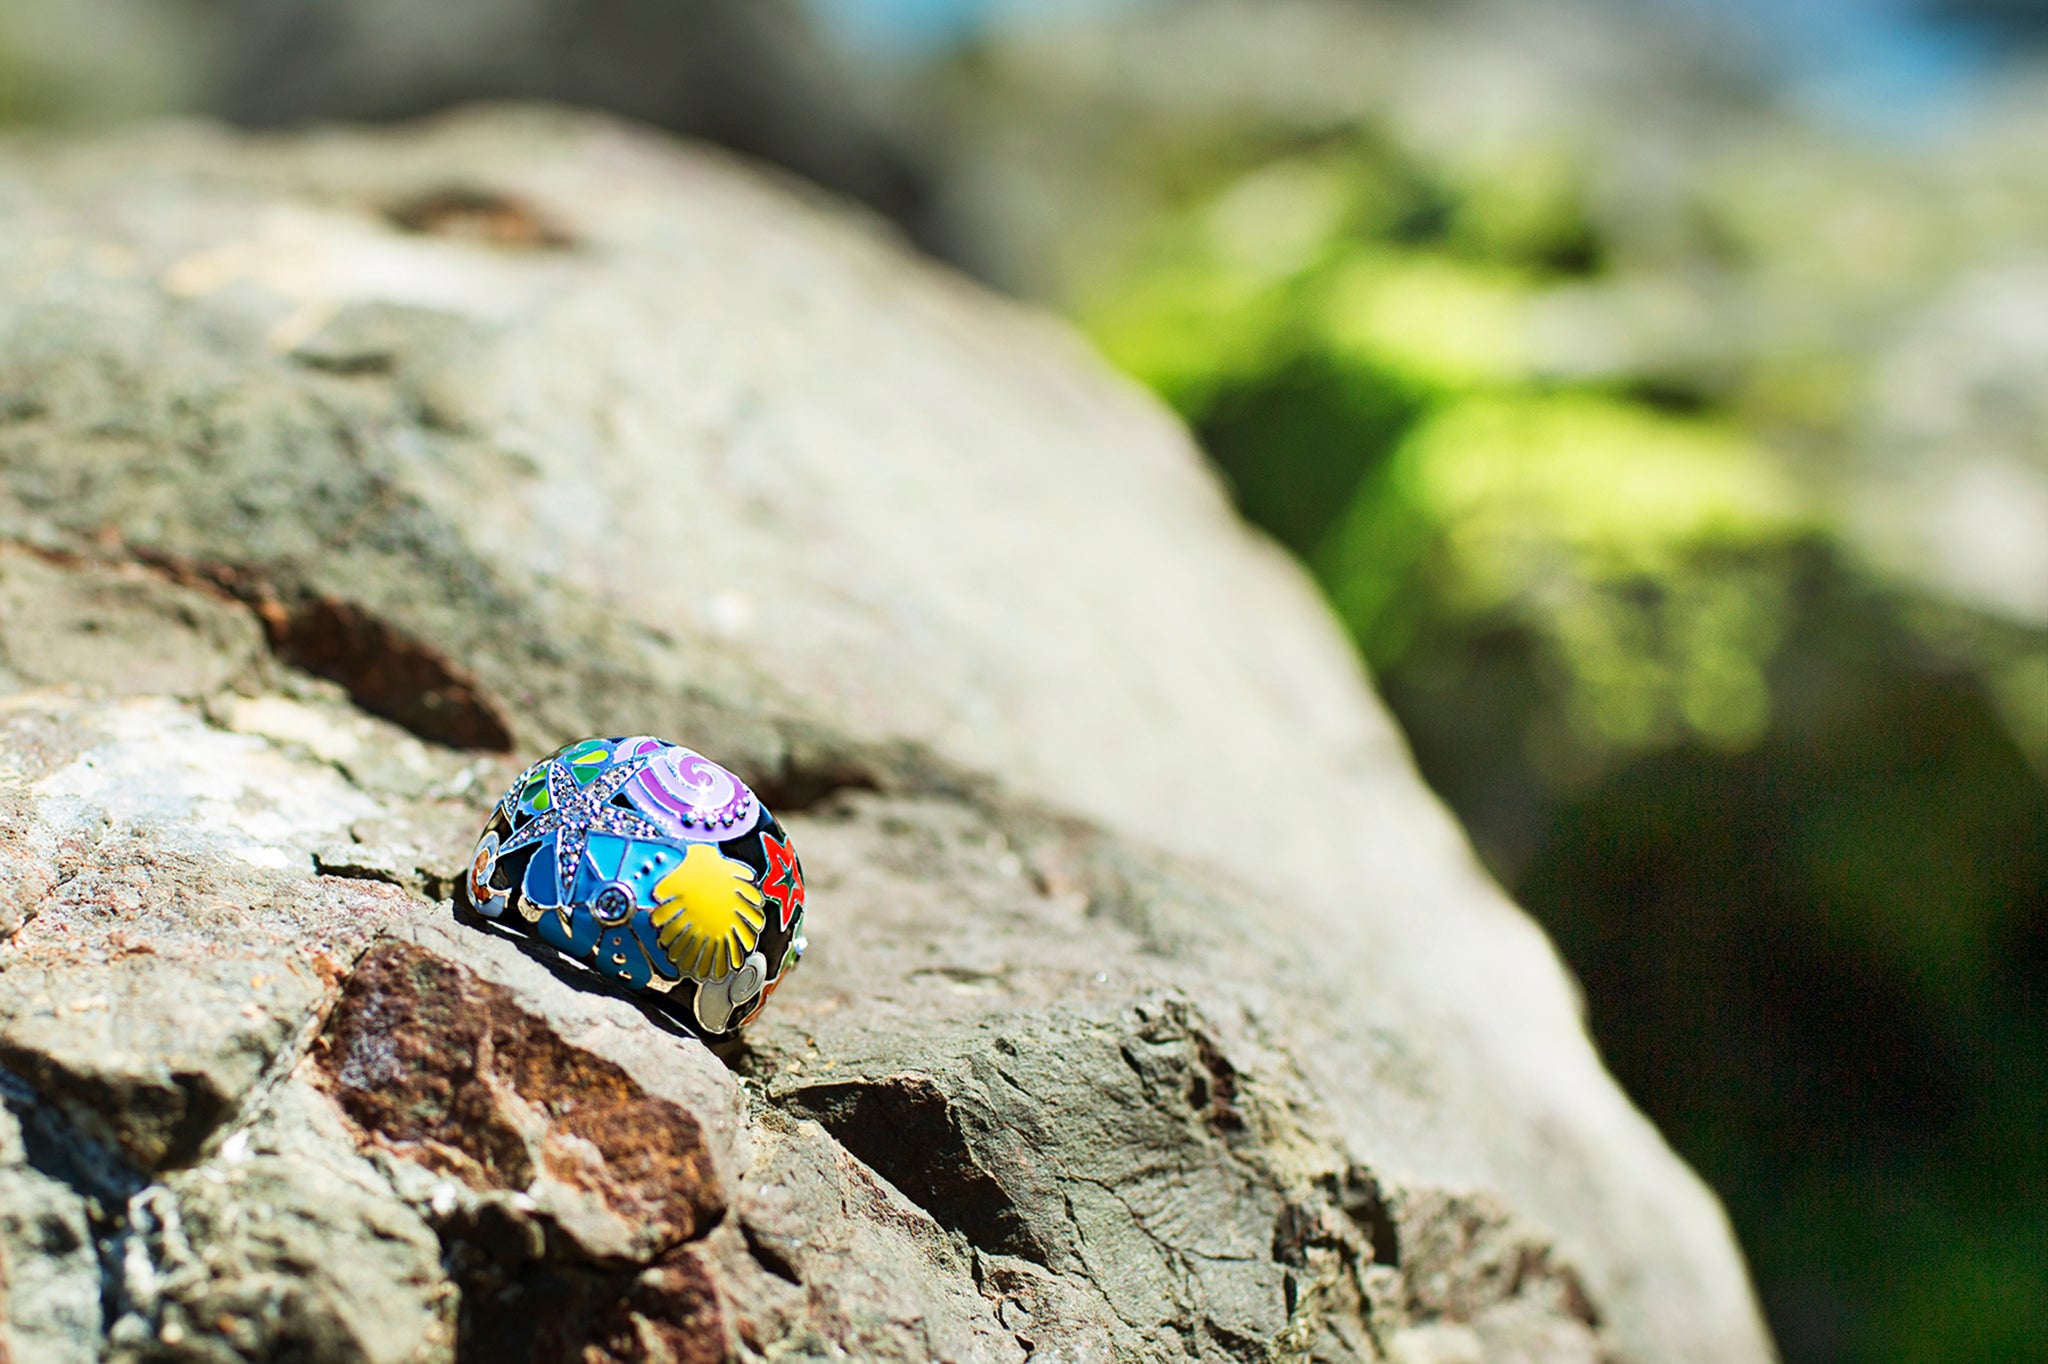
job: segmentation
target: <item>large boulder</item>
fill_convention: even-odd
[[[255,139],[188,125],[0,150],[0,876],[0,1060],[20,1137],[0,1133],[7,1330],[35,1358],[396,1360],[717,1357],[1764,1360],[1771,1354],[1721,1210],[1603,1073],[1548,942],[1475,866],[1300,572],[1237,522],[1180,428],[1053,325],[914,261],[876,228],[704,152],[591,118],[492,110],[407,129]],[[721,1056],[458,918],[447,897],[490,799],[527,758],[571,737],[636,731],[682,738],[736,766],[786,818],[811,873],[811,957],[742,1045]]]

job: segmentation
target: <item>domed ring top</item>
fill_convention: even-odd
[[[498,802],[477,843],[467,883],[470,902],[485,916],[526,929],[561,952],[632,988],[669,996],[707,1034],[731,1033],[751,1020],[803,953],[804,887],[801,866],[781,826],[740,778],[691,749],[646,736],[582,740],[530,766]]]

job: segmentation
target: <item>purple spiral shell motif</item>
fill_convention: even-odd
[[[690,749],[664,745],[650,739],[637,751],[655,754],[626,787],[634,805],[676,837],[690,841],[719,842],[748,833],[758,822],[761,807],[753,792],[731,772]]]

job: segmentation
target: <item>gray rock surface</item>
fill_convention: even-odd
[[[0,1269],[4,1269],[5,1315],[0,1317],[0,1330],[14,1358],[64,1364],[94,1360],[101,1318],[101,1272],[96,1258],[89,1202],[64,1178],[35,1167],[61,1164],[41,1133],[27,1133],[11,1112],[0,1112]]]
[[[0,1224],[7,1284],[84,1280],[57,1227],[90,1223],[100,1311],[70,1314],[6,1293],[16,1353],[143,1360],[591,1358],[1759,1360],[1771,1353],[1720,1210],[1601,1071],[1550,946],[1476,869],[1299,573],[1236,522],[1180,430],[1051,325],[915,263],[872,229],[706,154],[600,121],[496,110],[409,129],[251,140],[192,125],[0,149],[0,885],[0,1047],[12,1109],[46,1137],[4,1147],[6,1187],[49,1214]],[[682,737],[740,769],[786,818],[810,871],[813,955],[742,1045],[717,1058],[621,999],[575,987],[509,941],[456,921],[446,898],[490,799],[529,755],[575,735],[626,731]]]

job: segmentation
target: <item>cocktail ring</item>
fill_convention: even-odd
[[[574,742],[529,767],[498,802],[476,845],[466,885],[470,903],[480,914],[532,935],[601,974],[634,989],[663,996],[664,1011],[715,1037],[732,1034],[752,1020],[805,951],[803,869],[782,827],[738,776],[688,748],[655,738],[636,736]]]

